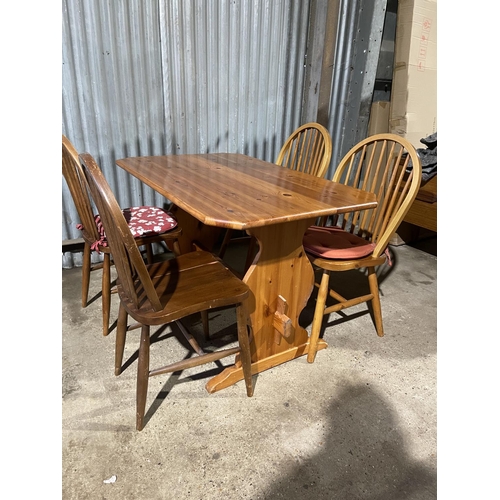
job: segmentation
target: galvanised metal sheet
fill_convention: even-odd
[[[379,56],[386,9],[387,0],[341,0],[340,7],[334,69],[332,77],[329,119],[327,127],[331,133],[333,143],[331,164],[326,177],[331,179],[337,165],[352,146],[366,137]]]
[[[308,2],[290,1],[202,1],[164,0],[160,5],[160,28],[161,32],[163,79],[165,86],[165,109],[167,140],[170,152],[187,153],[221,151],[246,153],[267,160],[274,160],[289,131],[299,125],[300,116],[308,17]]]

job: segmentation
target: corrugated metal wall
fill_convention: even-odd
[[[336,166],[351,147],[365,137],[367,132],[375,83],[377,65],[379,57],[385,18],[387,0],[360,0],[358,1],[342,1],[340,6],[334,70],[331,83],[330,113],[328,119],[328,126],[333,142],[332,161],[327,177],[332,178]]]
[[[310,30],[338,30],[328,126],[338,150],[334,152],[331,169],[345,146],[345,116],[353,95],[352,72],[363,5],[385,5],[385,1],[331,0],[63,0],[62,50],[63,132],[80,152],[90,152],[97,160],[122,206],[145,204],[163,205],[166,201],[159,195],[114,165],[116,159],[128,156],[215,152],[240,152],[273,162],[286,138],[301,123],[304,107],[306,59]],[[77,213],[63,178],[62,195],[62,240],[79,238]],[[339,26],[316,26],[310,22],[311,5],[324,8],[340,4]],[[81,254],[64,252],[63,268],[81,264]],[[365,64],[358,52],[358,64]]]

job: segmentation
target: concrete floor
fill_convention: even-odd
[[[63,395],[62,406],[62,499],[150,500],[163,499],[306,499],[427,500],[437,498],[437,470],[436,361],[437,335],[436,316],[437,254],[406,245],[393,247],[394,267],[382,269],[380,284],[385,337],[379,338],[364,304],[341,314],[332,314],[324,324],[328,348],[319,352],[315,364],[308,364],[304,356],[254,376],[255,396],[247,399],[243,382],[209,396],[204,383],[222,368],[215,364],[179,373],[163,375],[150,379],[146,426],[142,432],[135,431],[135,389],[137,332],[130,333],[126,348],[127,369],[118,377],[113,376],[114,334],[102,337],[100,297],[83,310],[80,301],[81,269],[62,270],[63,309],[62,314]],[[183,358],[188,352],[167,327],[157,332],[152,350],[152,365],[166,359]],[[211,314],[211,330],[218,345],[232,343],[236,324],[231,309]],[[340,273],[336,280],[347,287],[359,282],[359,273]],[[301,323],[309,330],[314,306],[314,294],[301,317]],[[100,273],[92,273],[91,294],[99,293]],[[233,266],[241,256],[236,246],[227,256]],[[114,295],[112,314],[116,317],[118,298]],[[199,331],[200,323],[194,317],[191,327]],[[226,365],[232,358],[221,361]]]

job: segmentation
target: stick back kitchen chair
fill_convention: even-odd
[[[320,332],[324,316],[365,302],[371,304],[376,331],[381,338],[384,334],[376,269],[390,259],[388,245],[416,197],[421,181],[421,163],[415,148],[405,138],[392,134],[378,134],[360,141],[343,158],[335,171],[332,181],[337,182],[375,193],[377,197],[377,208],[345,214],[334,219],[332,226],[312,226],[306,231],[303,242],[305,250],[314,268],[322,273],[320,283],[315,283],[318,288],[307,359],[310,363],[314,362],[317,350]],[[338,272],[365,268],[369,286],[369,293],[352,298],[346,298],[330,287],[331,272]],[[327,306],[326,301],[334,298],[335,304]]]
[[[78,157],[78,153],[68,138],[62,135],[62,172],[67,184],[76,207],[80,222],[77,226],[81,231],[84,242],[82,269],[82,307],[87,307],[91,271],[102,269],[102,288],[101,297],[103,322],[103,335],[108,335],[109,331],[111,300],[111,269],[112,261],[109,247],[99,214],[95,216],[88,188]],[[169,242],[176,256],[180,253],[177,239],[181,232],[181,228],[177,226],[177,222],[169,213],[158,207],[131,207],[123,210],[136,239],[137,245],[145,247],[148,263],[153,261],[152,243]],[[92,265],[91,260],[92,250],[103,254],[103,262]]]
[[[276,164],[292,170],[298,171],[322,178],[326,175],[330,163],[332,152],[332,142],[331,137],[328,131],[322,124],[311,122],[298,127],[287,139],[283,145],[277,157]],[[223,259],[228,245],[233,238],[233,233],[231,229],[227,229],[218,254]],[[250,266],[255,250],[255,239],[250,237],[250,244],[247,253],[247,257],[245,265],[245,271]],[[234,240],[241,240],[241,238],[234,238]],[[242,239],[249,239],[247,236]]]
[[[311,122],[298,127],[288,138],[283,145],[277,157],[276,164],[292,170],[303,172],[318,177],[323,178],[327,172],[330,163],[332,152],[332,144],[331,137],[327,129],[320,124]]]
[[[112,192],[101,171],[90,154],[81,154],[80,158],[94,200],[101,216],[111,248],[118,276],[117,289],[120,301],[115,358],[115,375],[120,373],[126,334],[128,330],[127,319],[129,315],[140,325],[141,331],[138,361],[136,403],[136,428],[141,431],[143,427],[149,377],[181,370],[213,362],[231,355],[239,354],[239,361],[242,366],[248,396],[254,395],[251,375],[250,328],[246,305],[249,287],[228,270],[217,257],[206,251],[189,252],[172,259],[146,265],[140,254],[136,242]],[[205,354],[194,338],[184,327],[180,320],[192,314],[214,308],[236,306],[238,347],[223,348]],[[175,321],[198,356],[174,362],[160,368],[150,369],[150,326],[170,324]]]

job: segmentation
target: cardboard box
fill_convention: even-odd
[[[374,135],[376,134],[389,132],[390,104],[389,102],[383,101],[377,101],[372,103],[369,122],[368,127],[368,136]]]
[[[437,0],[400,0],[398,5],[394,61],[394,70],[392,86],[389,131],[406,138],[417,148],[422,148],[421,139],[437,131]]]

